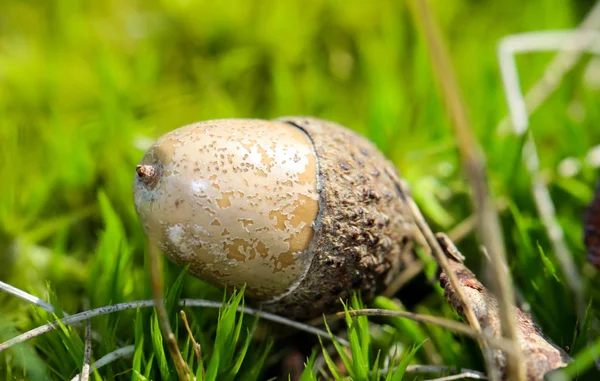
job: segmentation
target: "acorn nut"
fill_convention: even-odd
[[[399,176],[393,165],[366,139],[337,124],[315,118],[287,117],[272,121],[245,119],[226,119],[201,122],[182,127],[164,135],[149,149],[138,166],[134,182],[135,206],[146,234],[172,261],[181,266],[189,265],[189,271],[196,276],[219,286],[240,288],[246,283],[246,295],[266,310],[299,319],[305,319],[340,309],[340,299],[347,298],[352,290],[360,291],[365,300],[371,298],[389,282],[391,277],[411,259],[403,249],[410,238],[412,227],[406,208],[398,194]]]

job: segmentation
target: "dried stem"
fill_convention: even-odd
[[[526,166],[531,177],[532,192],[538,213],[550,240],[553,250],[565,277],[565,281],[569,287],[574,298],[575,304],[579,317],[583,319],[586,308],[583,292],[583,283],[574,261],[573,257],[565,242],[564,233],[556,215],[555,207],[548,188],[541,175],[538,154],[533,135],[530,130],[527,134],[527,139],[523,151],[523,157]]]
[[[197,343],[193,335],[187,319],[186,313],[183,310],[179,312],[181,316],[185,327],[188,333],[188,335],[192,342],[197,359],[198,363],[198,364],[202,364],[202,362],[201,347],[199,343]],[[202,374],[204,378],[204,369],[202,369]]]
[[[87,319],[86,322],[85,336],[84,355],[82,370],[79,381],[88,381],[90,373],[90,367],[92,352],[92,340],[91,319]]]
[[[531,177],[532,191],[538,212],[552,244],[553,249],[570,288],[575,298],[575,303],[580,317],[584,314],[586,309],[583,293],[583,286],[575,264],[565,242],[563,231],[556,217],[554,205],[547,186],[540,175],[539,160],[534,138],[529,128],[529,114],[542,104],[548,96],[557,89],[564,75],[576,64],[585,51],[600,53],[600,33],[591,30],[600,26],[600,1],[592,9],[578,28],[573,31],[547,31],[526,33],[509,36],[501,40],[498,46],[498,56],[507,103],[509,107],[509,115],[499,125],[497,131],[503,133],[510,125],[518,136],[527,133],[526,143],[523,149],[523,160]],[[523,98],[515,58],[515,53],[553,50],[560,51],[548,66],[542,77]]]
[[[477,217],[474,213],[457,224],[450,230],[446,232],[448,236],[453,242],[457,243],[463,240],[467,236],[477,229]],[[508,207],[508,203],[504,200],[504,201],[499,200],[496,206],[497,213],[504,211]]]
[[[60,319],[61,324],[66,325],[70,325],[91,318],[98,316],[130,309],[153,307],[155,304],[153,300],[141,300],[102,307],[72,315],[66,318]],[[275,314],[264,312],[254,308],[238,306],[237,311],[252,315],[310,333],[318,336],[325,340],[332,340],[326,331],[301,323],[291,320]],[[20,343],[52,331],[60,326],[58,321],[54,321],[26,332],[0,344],[0,352]],[[180,306],[195,307],[222,308],[224,303],[200,299],[182,299],[179,303]],[[335,337],[336,341],[345,346],[349,346],[349,342],[343,338]]]
[[[526,110],[526,114],[531,114],[557,89],[563,78],[575,66],[586,50],[585,44],[578,49],[567,51],[560,51],[547,66],[540,80],[535,83],[527,93],[524,101]],[[600,1],[595,4],[578,27],[579,31],[592,30],[600,28]],[[510,115],[503,118],[495,130],[501,133],[510,129],[513,124]]]
[[[24,291],[4,282],[0,281],[0,290],[4,291],[21,299],[29,303],[33,304],[50,313],[53,314],[57,312],[55,308],[50,304],[39,298]],[[98,342],[102,343],[102,338],[100,334],[92,330],[92,338]],[[69,317],[70,315],[62,310],[61,312],[65,317]],[[81,327],[83,326],[79,323],[74,326]]]
[[[135,349],[135,345],[130,345],[118,349],[109,353],[102,357],[91,366],[90,373],[119,359],[133,355]],[[70,380],[72,381],[79,381],[81,374],[78,374]]]
[[[509,312],[515,317],[517,332],[516,341],[520,348],[527,379],[533,381],[542,381],[546,373],[565,366],[570,359],[564,351],[546,340],[541,331],[529,316],[514,306]],[[473,273],[462,263],[451,258],[450,259],[451,270],[460,280],[460,288],[468,298],[468,302],[472,307],[482,328],[496,336],[500,336],[501,329],[500,318],[500,312],[501,306],[498,302],[477,279]],[[444,295],[446,299],[459,314],[464,315],[464,304],[463,299],[458,297],[455,286],[449,282],[448,273],[442,272],[440,282],[444,290]],[[512,379],[508,370],[507,355],[501,351],[494,351],[493,356],[500,372],[501,379]],[[446,235],[438,235],[443,248],[450,254],[458,250]]]
[[[481,331],[478,321],[467,300],[458,286],[458,280],[450,270],[449,263],[445,253],[442,249],[434,234],[424,218],[420,210],[410,195],[409,189],[407,183],[402,183],[397,185],[399,186],[399,193],[404,202],[411,214],[415,224],[423,236],[426,242],[441,268],[449,274],[450,281],[458,290],[458,295],[461,300],[465,301],[465,317],[471,326],[477,331]],[[490,373],[494,374],[494,364],[489,353],[489,347],[487,343],[484,339],[480,338],[478,341],[486,360]],[[460,256],[459,260],[463,260]]]
[[[460,380],[468,378],[473,379],[487,379],[487,377],[482,378],[480,374],[478,373],[466,372],[462,372],[462,373],[455,375],[448,376],[432,379],[424,380],[427,381],[445,381]]]
[[[454,74],[449,55],[440,35],[439,29],[430,11],[426,0],[413,0],[416,18],[422,26],[436,76],[440,85],[450,114],[459,152],[463,167],[473,193],[474,206],[477,217],[480,238],[490,254],[492,265],[494,291],[498,296],[501,307],[502,332],[508,339],[513,340],[513,348],[508,353],[508,375],[510,380],[525,380],[525,370],[521,360],[519,345],[516,341],[517,332],[514,320],[510,313],[514,304],[514,295],[510,274],[503,271],[506,261],[506,255],[499,220],[493,206],[486,179],[485,159],[477,142],[471,132],[471,128],[462,96]],[[467,317],[470,323],[472,318],[468,312]]]
[[[484,373],[474,370],[462,368],[460,373],[457,368],[442,365],[409,365],[406,369],[406,373],[444,373],[448,374],[461,375],[468,378],[485,380],[488,378]],[[379,372],[384,375],[389,373],[390,369],[384,369]]]

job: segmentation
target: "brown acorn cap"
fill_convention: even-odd
[[[403,252],[403,248],[411,237],[412,228],[407,209],[399,196],[398,185],[400,180],[396,169],[372,143],[355,133],[335,123],[308,117],[285,117],[278,120],[295,126],[305,131],[312,141],[318,158],[318,187],[320,207],[320,214],[309,250],[314,252],[310,267],[302,281],[292,290],[276,300],[262,303],[264,309],[300,319],[305,319],[341,309],[340,299],[347,299],[352,290],[360,291],[364,301],[370,299],[388,283],[393,275],[412,259],[411,254]]]

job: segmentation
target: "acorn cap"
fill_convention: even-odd
[[[284,117],[277,120],[299,127],[310,136],[318,158],[319,195],[321,216],[319,226],[308,250],[314,252],[311,265],[304,278],[296,288],[275,302],[263,303],[263,307],[270,311],[300,318],[308,318],[341,309],[341,300],[347,299],[351,291],[360,291],[364,301],[368,300],[384,288],[398,271],[414,260],[412,252],[403,249],[411,238],[413,226],[406,207],[399,196],[399,178],[397,170],[372,143],[361,136],[336,123],[309,117]]]

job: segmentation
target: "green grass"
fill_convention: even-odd
[[[288,115],[312,115],[336,121],[369,137],[394,162],[412,187],[414,196],[435,230],[447,231],[472,214],[468,187],[460,167],[448,117],[435,82],[424,41],[416,31],[409,9],[403,1],[360,2],[322,1],[145,1],[3,0],[0,9],[0,279],[48,301],[67,313],[82,311],[85,299],[92,307],[151,298],[143,235],[133,208],[131,188],[135,167],[149,141],[179,126],[201,120],[228,117],[273,118]],[[494,128],[507,112],[496,57],[496,44],[501,37],[518,32],[575,27],[592,5],[592,1],[549,1],[457,2],[433,0],[434,7],[448,44],[476,135],[485,152],[491,189],[509,206],[500,213],[515,287],[546,334],[559,346],[569,346],[590,379],[595,379],[587,338],[598,347],[599,276],[585,262],[581,217],[599,173],[583,161],[589,149],[600,142],[600,89],[582,78],[591,57],[584,58],[531,119],[543,169],[569,249],[582,276],[589,305],[583,332],[577,330],[579,316],[531,196],[529,175],[520,160],[521,140],[511,135],[499,137]],[[169,287],[169,310],[185,360],[207,380],[241,380],[288,379],[289,360],[298,354],[309,366],[302,374],[302,381],[331,376],[335,379],[400,379],[402,369],[376,377],[378,370],[398,364],[438,364],[484,370],[477,343],[437,327],[402,320],[348,319],[350,353],[334,350],[325,364],[318,339],[236,313],[234,306],[243,302],[240,293],[226,296],[231,305],[220,310],[185,307],[194,337],[203,350],[200,366],[174,304],[180,296],[223,300],[223,292],[190,277],[178,278],[182,271],[168,264],[164,283]],[[92,328],[104,338],[92,348],[95,360],[123,345],[134,345],[134,354],[100,369],[91,380],[177,378],[151,309],[139,309],[93,318]],[[64,327],[0,354],[0,379],[68,380],[81,371],[84,335],[80,328]],[[51,315],[0,292],[0,342],[55,318]],[[403,296],[410,311],[456,318],[439,288],[423,277]],[[524,90],[538,80],[551,54],[522,55],[517,60]],[[474,233],[458,244],[470,267],[479,272],[483,261]],[[562,176],[557,167],[568,156],[584,162],[579,172],[571,177]],[[423,376],[406,373],[405,380]],[[322,370],[310,371],[313,364],[321,365]]]

